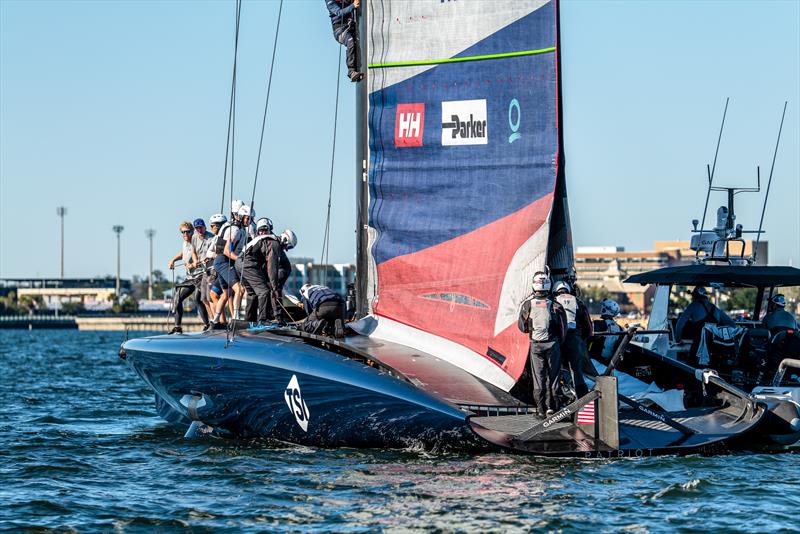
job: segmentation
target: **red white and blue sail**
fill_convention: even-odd
[[[524,370],[529,341],[515,326],[521,301],[529,295],[531,276],[548,262],[548,244],[553,255],[550,224],[562,158],[559,127],[558,15],[556,1],[518,0],[508,2],[471,0],[373,0],[365,3],[369,94],[368,121],[369,147],[369,305],[379,325],[373,335],[415,347],[460,367],[508,391]]]

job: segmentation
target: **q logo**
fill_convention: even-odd
[[[521,120],[521,112],[518,100],[515,98],[510,101],[508,115],[509,126],[512,132],[507,141],[511,143],[521,138],[521,134],[518,132]],[[516,121],[513,119],[516,113]]]

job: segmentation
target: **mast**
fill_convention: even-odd
[[[556,91],[557,105],[558,143],[557,172],[548,242],[547,263],[551,269],[551,274],[557,279],[569,279],[573,274],[572,270],[574,263],[572,252],[572,240],[565,175],[565,156],[564,151],[562,79],[561,60],[560,19],[560,9],[557,1],[555,5],[556,17],[556,65],[557,87]]]
[[[367,66],[368,56],[368,47],[366,13],[365,6],[356,11],[359,39],[359,56],[364,75],[363,80],[356,85],[356,204],[357,208],[356,229],[356,313],[357,319],[363,317],[369,313],[368,296],[368,249],[369,245],[368,230],[368,212],[369,206],[368,183],[368,166],[369,158],[368,135],[368,106],[369,70]]]

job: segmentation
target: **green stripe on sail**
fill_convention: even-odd
[[[452,63],[488,60],[524,56],[541,54],[555,51],[557,47],[550,47],[542,49],[483,55],[429,60],[409,61],[370,64],[367,66],[372,69],[383,68],[419,66]]]

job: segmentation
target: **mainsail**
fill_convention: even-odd
[[[563,169],[558,52],[558,7],[555,0],[480,1],[410,0],[374,0],[364,3],[362,31],[368,65],[368,247],[364,250],[368,277],[361,279],[371,315],[378,321],[374,335],[426,351],[508,391],[515,384],[526,364],[528,340],[516,327],[519,305],[529,294],[532,275],[547,263],[564,273],[571,265],[571,247]]]

